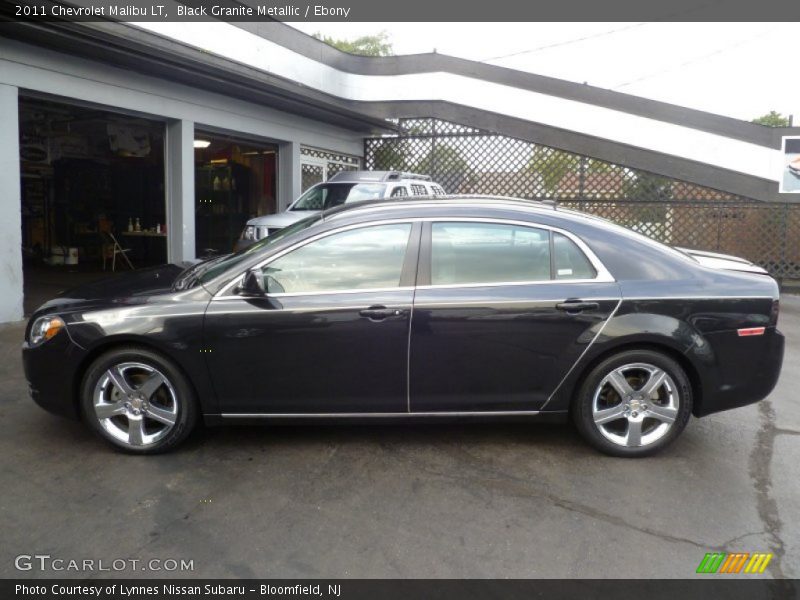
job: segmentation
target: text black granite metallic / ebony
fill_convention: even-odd
[[[780,374],[784,340],[777,328],[779,287],[762,269],[742,259],[694,250],[674,249],[603,220],[540,203],[497,198],[441,197],[359,203],[316,214],[254,244],[243,251],[184,268],[173,265],[140,271],[69,291],[39,308],[30,320],[22,353],[33,399],[48,411],[84,419],[98,434],[118,447],[138,454],[165,451],[182,441],[199,420],[212,424],[338,419],[342,420],[491,418],[496,419],[571,418],[587,440],[601,451],[620,456],[643,456],[660,450],[678,436],[689,419],[755,402],[769,395]]]

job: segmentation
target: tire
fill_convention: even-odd
[[[686,373],[678,363],[667,355],[651,350],[630,350],[618,353],[604,360],[592,369],[585,378],[572,405],[572,418],[584,439],[601,452],[616,457],[645,457],[661,451],[678,437],[685,427],[692,412],[692,388]]]
[[[87,369],[80,388],[80,405],[82,416],[94,432],[117,449],[134,454],[155,454],[169,451],[185,440],[195,426],[198,418],[197,404],[193,390],[187,379],[173,363],[159,354],[148,349],[130,346],[113,349],[101,355]]]

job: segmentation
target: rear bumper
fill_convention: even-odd
[[[702,416],[755,403],[765,398],[771,393],[778,381],[782,367],[785,341],[783,334],[772,326],[767,331],[764,336],[738,337],[736,332],[724,332],[706,335],[714,350],[715,364],[705,377],[700,373],[704,381],[702,399],[694,408],[694,416]]]
[[[54,414],[75,419],[79,418],[79,411],[76,399],[76,375],[85,353],[80,347],[73,343],[68,334],[64,333],[37,347],[31,347],[25,342],[22,347],[23,366],[31,397],[40,407]]]

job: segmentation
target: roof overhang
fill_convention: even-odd
[[[282,23],[192,23],[188,24],[152,23],[127,24],[106,22],[76,23],[59,22],[40,25],[29,23],[2,24],[0,35],[265,105],[367,134],[384,133],[394,129],[387,119],[406,117],[435,117],[562,149],[763,201],[800,201],[800,194],[778,194],[781,136],[800,135],[800,128],[770,128],[696,110],[593,87],[438,54],[371,58],[345,54]]]
[[[43,24],[6,22],[0,24],[0,36],[6,37],[69,54],[222,94],[320,121],[365,134],[393,131],[394,127],[385,120],[362,111],[356,104],[303,86],[291,81],[203,51],[187,45],[125,24],[92,22],[88,23],[64,22]]]

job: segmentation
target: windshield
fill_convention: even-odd
[[[370,183],[325,183],[313,187],[305,192],[292,207],[291,211],[325,210],[346,203],[377,199],[382,198],[386,186],[382,184]]]
[[[259,251],[282,240],[287,237],[312,225],[322,219],[321,215],[313,215],[277,231],[247,247],[235,253],[216,258],[193,265],[184,271],[176,280],[174,285],[175,289],[185,289],[193,286],[198,282],[205,283],[237,265]]]

